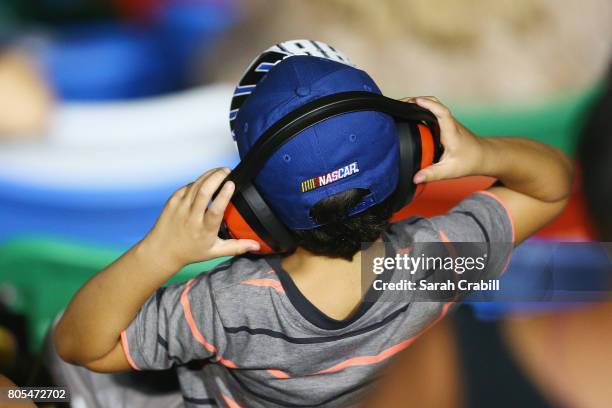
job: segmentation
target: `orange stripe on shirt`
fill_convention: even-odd
[[[131,355],[129,350],[129,346],[126,332],[124,331],[126,330],[122,331],[120,335],[122,348],[129,365],[135,370],[139,371],[141,370],[135,363]]]
[[[285,293],[284,289],[279,281],[274,279],[266,278],[262,278],[258,279],[249,279],[241,282],[241,284],[256,286],[265,287],[270,287],[274,289],[281,294]]]
[[[283,371],[275,369],[268,369],[267,372],[271,375],[277,378],[282,379],[286,379],[290,378],[290,375],[287,373]]]
[[[334,373],[353,366],[359,366],[376,364],[389,358],[408,347],[411,344],[431,327],[437,323],[447,314],[450,307],[455,302],[447,302],[444,306],[439,316],[426,328],[417,334],[389,348],[374,356],[365,356],[357,357],[346,360],[327,369],[316,372],[314,375]]]
[[[384,350],[379,354],[372,356],[362,356],[349,359],[327,369],[319,371],[314,374],[327,374],[341,371],[352,366],[359,366],[376,364],[383,361],[401,351],[411,344],[415,340],[417,336],[415,336]]]
[[[457,302],[453,301],[450,301],[444,305],[443,309],[441,313],[435,321],[434,321],[420,333],[419,334],[419,335],[423,333],[436,324],[445,317],[449,310],[451,306],[455,304]]]
[[[229,368],[237,368],[237,366],[234,362],[225,359],[217,352],[217,348],[212,344],[208,343],[197,327],[191,311],[190,304],[188,297],[188,293],[195,278],[188,281],[182,294],[180,300],[181,305],[182,305],[186,321],[194,338],[206,348],[210,352],[215,354],[219,363]]]
[[[448,251],[451,256],[456,257],[458,256],[456,251],[448,237],[442,230],[438,229],[438,233],[445,247]]]

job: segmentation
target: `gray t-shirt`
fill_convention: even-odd
[[[155,370],[176,366],[186,406],[273,407],[344,407],[358,403],[375,379],[378,371],[394,355],[408,346],[427,328],[442,318],[454,301],[399,301],[396,293],[383,292],[372,302],[363,302],[349,318],[340,321],[328,318],[305,298],[282,267],[278,256],[243,256],[234,258],[184,284],[161,288],[143,305],[138,315],[122,335],[122,344],[128,360],[134,369]],[[385,235],[385,241],[396,251],[421,242],[471,242],[504,243],[508,245],[490,245],[485,275],[489,278],[500,276],[509,262],[513,239],[513,225],[509,214],[501,202],[487,191],[471,195],[446,214],[430,218],[415,217],[392,225]],[[391,274],[389,280],[400,279]]]

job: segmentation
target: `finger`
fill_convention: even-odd
[[[456,129],[455,121],[449,109],[443,104],[436,100],[430,99],[430,97],[416,97],[416,103],[420,106],[428,110],[433,113],[436,117],[438,121],[440,127],[442,142],[444,143],[445,136]]]
[[[210,170],[206,172],[195,181],[187,184],[176,191],[171,197],[172,201],[177,203],[183,199],[185,197],[189,196],[189,195],[197,181],[203,178],[213,172],[218,170],[220,168],[216,168]]]
[[[433,96],[421,96],[418,98],[423,98],[436,102],[441,103],[439,99],[437,97]]]
[[[429,182],[453,178],[450,171],[449,167],[444,163],[440,162],[419,171],[414,175],[413,182],[416,184],[420,184],[424,183]]]
[[[233,182],[229,181],[224,184],[219,193],[208,208],[207,210],[206,207],[207,203],[199,202],[197,211],[201,210],[204,215],[205,228],[212,230],[216,230],[220,227],[226,207],[229,203],[234,192],[235,186]]]
[[[415,103],[416,99],[416,97],[408,97],[400,99],[401,101],[411,103]]]
[[[446,119],[452,117],[449,109],[438,100],[433,97],[416,97],[416,103],[426,109],[433,113],[438,119]]]
[[[192,204],[193,203],[202,185],[210,176],[216,172],[223,171],[227,177],[230,172],[230,168],[215,168],[209,170],[200,176],[197,180],[193,182],[188,192],[188,198]]]
[[[225,240],[219,239],[215,245],[214,251],[213,251],[216,257],[227,256],[235,256],[243,254],[247,252],[255,252],[260,250],[260,245],[257,241],[245,239],[233,239]]]
[[[170,205],[175,206],[179,204],[184,196],[187,190],[188,186],[183,186],[177,190],[171,195],[167,201],[166,205]]]
[[[211,174],[205,179],[203,180],[198,189],[194,191],[193,197],[190,203],[190,211],[200,219],[209,203],[213,194],[225,179],[228,173],[224,169],[219,169]]]

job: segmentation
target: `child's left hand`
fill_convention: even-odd
[[[408,102],[414,103],[430,111],[436,116],[440,129],[440,140],[444,148],[444,152],[439,162],[421,170],[413,177],[415,184],[480,174],[482,162],[482,149],[480,138],[455,119],[448,108],[441,103],[436,97],[426,97],[408,98]]]
[[[218,194],[209,206],[210,199],[231,170],[217,168],[204,173],[200,178],[176,191],[169,199],[155,225],[141,243],[143,247],[150,249],[150,253],[161,265],[176,271],[188,264],[225,256],[231,256],[259,250],[259,245],[256,241],[243,239],[237,240],[233,239],[225,240],[218,237],[219,230],[225,210],[231,198],[235,188],[234,183],[230,181],[226,182]]]

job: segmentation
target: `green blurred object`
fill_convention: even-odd
[[[50,325],[59,312],[65,308],[72,297],[84,282],[121,255],[123,251],[111,249],[87,246],[76,243],[48,238],[25,238],[9,241],[0,247],[0,300],[12,310],[27,317],[30,337],[30,349],[33,353],[39,350]],[[228,258],[220,258],[211,261],[190,265],[171,278],[168,282],[184,282],[202,272],[207,271]]]
[[[588,88],[580,91],[565,93],[536,102],[527,103],[520,105],[515,104],[480,106],[468,106],[457,104],[450,104],[453,114],[467,127],[479,135],[516,136],[528,137],[557,147],[569,155],[573,154],[576,142],[585,114],[595,99],[603,89],[602,83],[598,83]]]

